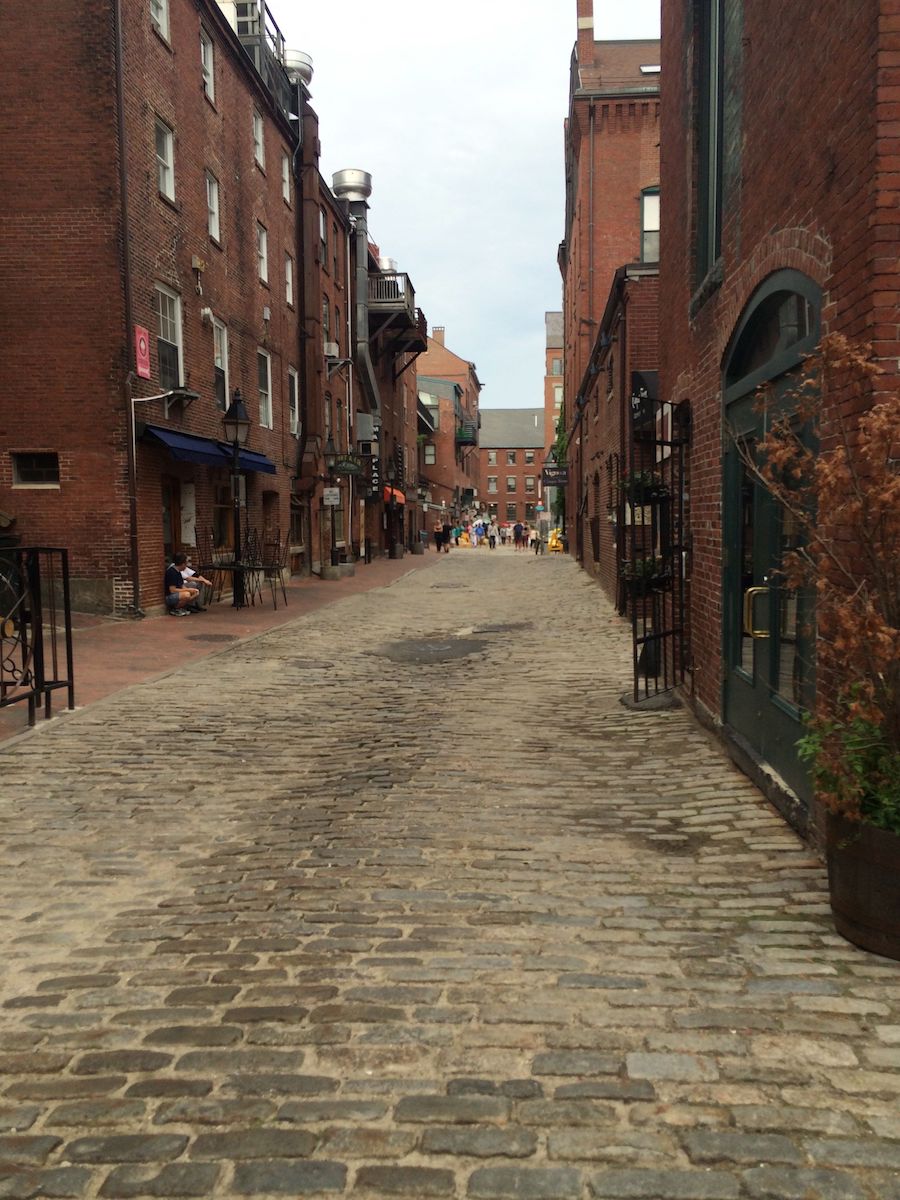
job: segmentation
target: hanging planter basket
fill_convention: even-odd
[[[900,836],[879,827],[828,814],[826,849],[831,907],[837,932],[857,946],[888,958],[900,960]]]

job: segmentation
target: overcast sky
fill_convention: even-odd
[[[576,0],[342,0],[334,6],[297,0],[270,0],[270,7],[290,46],[313,57],[312,103],[319,116],[323,174],[328,182],[337,169],[360,168],[373,174],[369,219],[370,236],[410,277],[429,326],[445,325],[447,347],[476,363],[484,407],[534,407],[543,405],[544,312],[561,308],[561,280],[555,256],[564,231],[563,124],[567,111],[569,58],[577,35]],[[659,37],[659,0],[595,0],[595,38],[604,39]]]

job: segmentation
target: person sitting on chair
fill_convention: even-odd
[[[199,575],[193,574],[190,582],[187,586],[181,569],[187,564],[187,554],[178,551],[173,557],[173,561],[166,569],[164,583],[165,603],[170,615],[177,616],[186,615],[190,612],[201,612],[206,610],[198,603],[199,589],[192,585],[194,578],[199,582],[209,583]]]

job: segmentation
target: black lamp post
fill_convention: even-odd
[[[389,488],[389,526],[388,530],[389,540],[389,556],[392,560],[397,557],[396,536],[395,483],[397,475],[396,464],[391,456],[386,465],[385,473]]]
[[[241,489],[240,448],[246,444],[250,424],[250,420],[239,389],[235,389],[231,402],[223,418],[225,441],[232,445],[232,483],[234,538],[233,606],[238,610],[245,605],[244,575],[241,560],[241,540],[240,536],[241,514]]]
[[[333,487],[335,482],[334,467],[339,457],[339,453],[335,446],[331,432],[329,432],[323,454],[329,484]],[[330,505],[330,549],[331,567],[339,567],[339,554],[336,543],[335,506]]]

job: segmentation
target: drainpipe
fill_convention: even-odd
[[[295,51],[285,51],[285,61],[289,79],[294,89],[297,142],[292,155],[292,171],[295,182],[295,233],[297,248],[297,293],[299,337],[298,356],[298,416],[300,427],[295,466],[295,479],[301,476],[308,435],[309,396],[308,337],[307,324],[309,279],[305,211],[306,202],[305,179],[309,168],[316,164],[305,160],[305,148],[310,145],[314,157],[317,139],[317,129],[314,115],[308,107],[308,85],[312,78],[312,62],[308,55]],[[308,534],[310,542],[312,530],[310,523]]]
[[[595,104],[591,102],[589,108],[589,143],[590,149],[589,172],[589,228],[588,239],[589,259],[588,316],[589,320],[593,321],[594,303],[594,179],[595,145],[594,131],[595,127]]]
[[[372,414],[379,417],[381,410],[380,394],[369,347],[368,292],[368,230],[367,225],[368,197],[372,194],[371,176],[365,171],[354,169],[346,169],[333,174],[333,191],[337,198],[348,200],[350,213],[354,221],[356,249],[355,305],[356,317],[355,358],[363,388],[367,396]]]
[[[122,383],[122,396],[125,416],[129,511],[130,570],[132,586],[131,616],[138,617],[146,616],[141,607],[136,456],[133,433],[134,418],[131,392],[132,372],[133,302],[129,226],[127,148],[124,109],[124,60],[121,0],[116,0],[114,7],[115,36],[114,42],[119,170],[120,214],[122,246],[121,250],[125,333],[125,361],[129,366]]]

